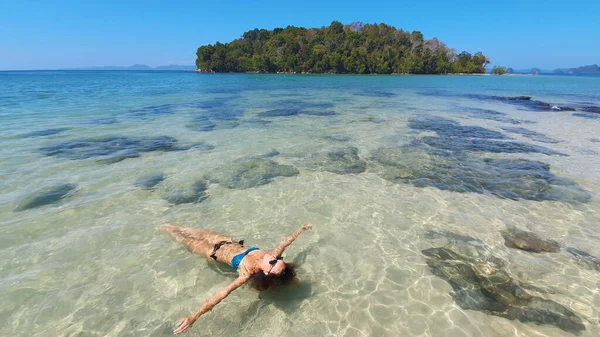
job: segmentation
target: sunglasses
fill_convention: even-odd
[[[272,266],[276,264],[277,262],[278,261],[284,259],[280,256],[279,256],[274,259],[269,261],[269,264]]]
[[[269,261],[269,264],[271,267],[267,273],[267,275],[269,275],[271,271],[277,262],[278,261],[284,259],[280,256],[279,256],[274,259]]]

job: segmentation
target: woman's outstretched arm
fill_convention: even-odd
[[[188,330],[200,316],[209,311],[216,305],[222,301],[225,298],[232,292],[244,284],[250,279],[252,275],[240,275],[238,278],[226,287],[221,290],[216,294],[205,302],[201,308],[197,312],[190,316],[184,318],[178,321],[175,329],[173,334],[179,334],[184,332]]]
[[[281,242],[273,252],[274,256],[281,256],[285,249],[287,247],[304,231],[312,228],[312,224],[305,224],[299,229],[294,233],[288,237],[282,242]]]

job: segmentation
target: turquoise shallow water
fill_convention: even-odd
[[[212,74],[176,72],[46,72],[0,72],[0,322],[0,336],[168,336],[178,319],[198,309],[204,300],[232,281],[236,274],[193,255],[157,228],[163,223],[202,228],[245,239],[248,245],[269,249],[304,223],[315,225],[286,251],[285,258],[298,264],[298,284],[262,293],[246,287],[238,290],[193,326],[190,336],[242,335],[335,336],[595,336],[600,334],[600,259],[600,204],[600,115],[582,110],[600,106],[599,77],[533,76],[323,76]],[[512,307],[535,311],[538,320],[498,314],[479,292],[448,279],[455,265],[433,259],[422,251],[440,246],[469,255],[462,263],[518,286],[532,296]],[[501,232],[512,226],[558,242],[560,252],[533,253],[507,247]],[[551,106],[493,98],[526,95]],[[138,179],[154,175],[154,187]],[[477,274],[482,285],[488,279]]]

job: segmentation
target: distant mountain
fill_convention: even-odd
[[[127,71],[139,70],[148,71],[171,71],[175,70],[182,71],[192,71],[196,70],[196,66],[178,65],[174,65],[158,66],[154,68],[144,64],[136,64],[131,66],[126,67],[122,66],[102,66],[88,67],[84,67],[65,69],[66,70],[94,70]]]
[[[514,69],[513,72],[515,74],[531,74],[535,75],[544,74],[568,74],[571,69],[567,68],[561,68],[553,70],[547,69],[533,68],[529,68],[531,69]]]
[[[599,65],[594,64],[593,65],[581,66],[577,68],[563,69],[557,69],[553,72],[557,73],[576,74],[600,74],[600,70],[598,66]]]
[[[545,74],[554,72],[552,70],[548,70],[537,68],[531,68],[527,69],[513,69],[513,73],[516,74]]]
[[[140,64],[136,64],[126,68],[128,69],[125,70],[152,70],[152,67],[148,66],[149,65]]]

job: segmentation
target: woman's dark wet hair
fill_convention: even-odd
[[[296,276],[295,267],[292,263],[285,263],[284,269],[280,275],[271,274],[267,275],[261,272],[253,276],[250,282],[251,287],[257,290],[262,291],[273,288],[290,284],[294,281]]]

